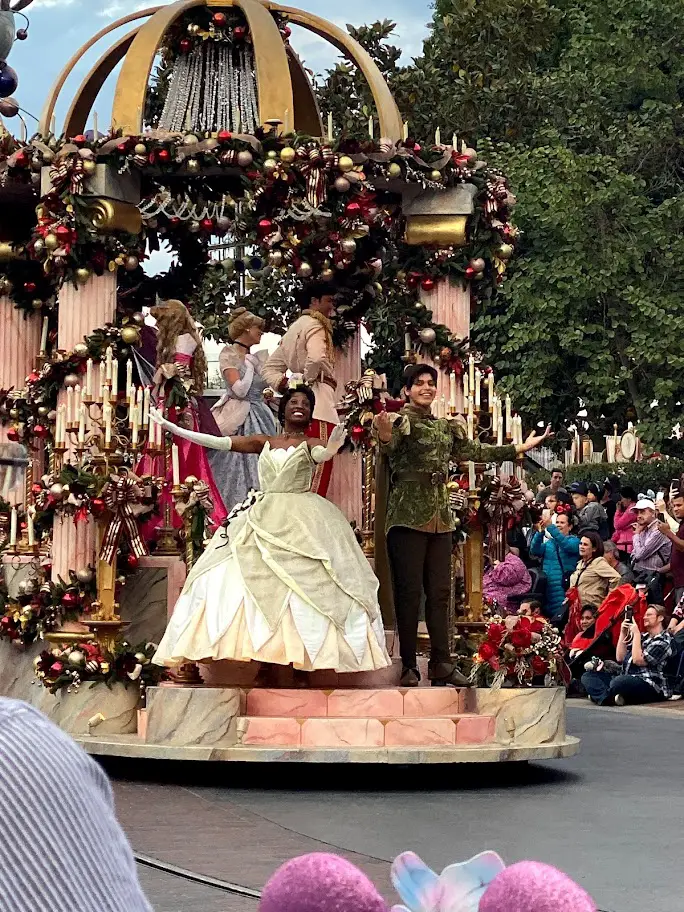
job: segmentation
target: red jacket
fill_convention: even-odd
[[[622,550],[631,553],[633,549],[633,533],[632,525],[636,522],[637,514],[635,507],[633,506],[623,510],[619,504],[614,515],[614,525],[615,531],[611,540]]]

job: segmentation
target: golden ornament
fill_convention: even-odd
[[[10,280],[6,277],[2,277],[0,280],[0,295],[10,295],[13,289],[13,286]]]
[[[263,167],[264,171],[268,174],[271,174],[275,172],[278,166],[277,162],[272,159],[268,159],[264,162]]]
[[[141,143],[137,143],[134,148],[135,155],[147,155],[147,148],[145,144]]]
[[[32,302],[32,306],[33,310],[38,311],[42,309],[43,304],[42,300],[38,299],[34,299]]]
[[[394,162],[389,164],[388,170],[388,174],[390,178],[395,179],[402,177],[402,171],[401,167],[398,163]]]
[[[91,272],[88,268],[82,267],[76,270],[76,278],[77,282],[81,285],[85,285],[89,280],[91,276]]]
[[[12,258],[14,251],[12,244],[3,241],[0,245],[0,260],[8,260]]]
[[[496,251],[499,257],[503,260],[507,260],[513,255],[514,249],[512,245],[508,244],[501,244],[497,251]]]
[[[442,173],[438,170],[431,170],[430,179],[434,182],[441,183],[443,178]]]
[[[137,256],[133,255],[130,255],[126,257],[124,265],[127,271],[133,271],[137,269],[139,265],[139,260]]]
[[[276,152],[272,150],[267,153],[267,158],[270,160],[276,160],[278,156]]]
[[[44,241],[44,245],[47,250],[52,251],[58,248],[59,242],[55,234],[50,233],[45,236]]]
[[[140,334],[137,326],[126,325],[121,330],[121,340],[128,345],[137,345],[140,340]]]
[[[97,165],[95,161],[91,160],[84,160],[83,163],[83,170],[85,174],[90,175],[94,174],[97,169]]]
[[[187,159],[187,169],[188,173],[195,174],[200,171],[200,164],[198,160],[194,158]]]
[[[351,171],[354,167],[354,163],[350,156],[344,155],[340,157],[338,164],[339,169],[344,173]]]
[[[280,152],[280,159],[285,163],[290,164],[295,161],[296,155],[294,148],[288,146],[283,148]]]

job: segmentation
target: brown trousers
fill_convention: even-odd
[[[452,533],[427,533],[404,527],[393,527],[388,533],[388,548],[392,572],[395,610],[402,662],[405,668],[416,668],[417,635],[421,600],[424,591],[426,599],[425,618],[430,638],[432,663],[451,662],[448,622],[451,580]]]

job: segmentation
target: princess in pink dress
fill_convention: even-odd
[[[170,421],[189,430],[220,434],[202,397],[207,368],[207,363],[195,322],[184,304],[177,300],[158,301],[150,312],[157,322],[158,334],[156,368],[154,380],[158,406]],[[214,506],[210,519],[219,526],[228,515],[215,482],[205,449],[197,444],[180,438],[176,441],[179,448],[179,462],[181,482],[190,475],[208,483]],[[165,475],[162,458],[145,453],[137,466],[136,475]],[[174,387],[178,390],[178,382],[184,387],[188,405],[180,406],[174,404]],[[175,525],[181,525],[174,509],[173,513]],[[161,499],[171,496],[165,490]],[[147,533],[153,531],[148,523]],[[169,472],[166,479],[171,480]]]

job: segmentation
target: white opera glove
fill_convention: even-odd
[[[343,424],[338,424],[334,429],[330,436],[326,448],[320,445],[313,447],[311,453],[313,461],[318,464],[324,463],[334,458],[345,443],[347,436],[347,431]]]
[[[240,398],[244,398],[249,392],[253,381],[255,370],[254,361],[248,360],[254,356],[247,355],[245,359],[246,367],[244,375],[241,379],[232,384],[231,389],[234,394]]]
[[[198,444],[209,449],[222,450],[232,450],[232,439],[229,437],[218,437],[188,430],[180,427],[164,418],[158,409],[150,407],[150,419],[159,424],[174,435]]]

